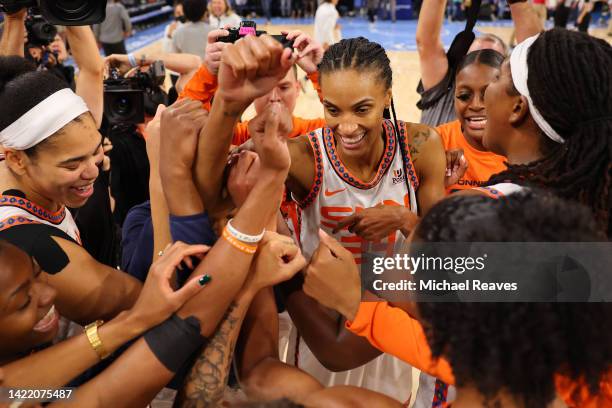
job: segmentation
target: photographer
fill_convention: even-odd
[[[72,26],[66,27],[67,39],[70,45],[72,56],[79,70],[76,81],[72,69],[64,66],[58,57],[61,53],[60,44],[54,44],[58,39],[56,38],[44,45],[30,43],[30,33],[26,47],[40,50],[40,58],[33,58],[30,53],[29,58],[45,70],[49,71],[74,87],[77,94],[84,99],[94,118],[96,125],[100,126],[102,120],[103,102],[103,89],[102,85],[103,73],[103,63],[98,51],[95,39],[90,28],[86,26]],[[28,13],[25,8],[13,14],[5,13],[5,25],[0,44],[0,56],[15,55],[24,57],[24,38],[26,38],[26,30],[25,23]],[[44,61],[44,65],[39,65]]]

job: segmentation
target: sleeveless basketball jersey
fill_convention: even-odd
[[[391,256],[396,245],[401,244],[404,238],[400,231],[393,232],[385,239],[380,242],[366,242],[346,228],[333,235],[333,229],[341,219],[361,210],[381,204],[403,206],[410,208],[412,212],[417,213],[416,189],[418,188],[418,179],[407,148],[405,122],[399,122],[400,128],[399,140],[390,121],[385,120],[383,124],[385,136],[385,145],[384,152],[374,179],[369,182],[364,182],[352,175],[338,156],[332,131],[328,128],[319,129],[308,135],[315,157],[316,172],[312,189],[306,198],[299,204],[301,208],[301,219],[300,240],[304,256],[308,259],[319,244],[318,229],[321,228],[334,237],[354,255],[357,264],[361,263],[361,253],[366,251],[378,253],[384,256]],[[399,142],[404,143],[406,156],[402,158]]]
[[[381,204],[390,205],[403,205],[417,213],[416,190],[418,186],[418,179],[407,149],[405,123],[401,122],[399,140],[390,121],[386,120],[384,124],[385,148],[376,175],[371,182],[363,182],[351,174],[338,157],[331,129],[325,128],[312,132],[308,135],[315,157],[316,175],[313,187],[305,200],[301,202],[300,241],[304,256],[309,259],[319,243],[318,229],[322,228],[341,242],[354,256],[357,264],[361,263],[361,252],[366,251],[392,255],[395,246],[405,239],[399,230],[380,242],[367,242],[345,229],[333,235],[333,229],[339,220],[360,210]],[[323,367],[301,338],[295,327],[291,325],[288,336],[287,352],[287,363],[296,365],[315,377],[326,386],[339,385],[354,385],[377,391],[403,402],[408,401],[411,392],[412,376],[412,367],[387,353],[358,368],[342,372],[332,372]],[[404,142],[406,157],[402,158],[399,142]]]
[[[52,213],[38,205],[25,198],[8,195],[0,195],[0,231],[19,225],[36,223],[41,224],[46,224],[61,230],[77,242],[81,243],[78,228],[70,212],[63,206],[59,211]]]

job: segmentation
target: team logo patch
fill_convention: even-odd
[[[398,169],[393,171],[392,183],[393,185],[405,182],[406,178],[403,169]]]

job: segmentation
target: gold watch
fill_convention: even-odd
[[[101,320],[98,320],[84,327],[85,333],[92,347],[102,361],[110,355],[106,350],[103,345],[98,333],[98,328],[105,322]]]

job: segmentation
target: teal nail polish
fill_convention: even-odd
[[[209,283],[212,279],[213,278],[209,275],[207,274],[203,276],[198,281],[201,286],[204,286]]]

